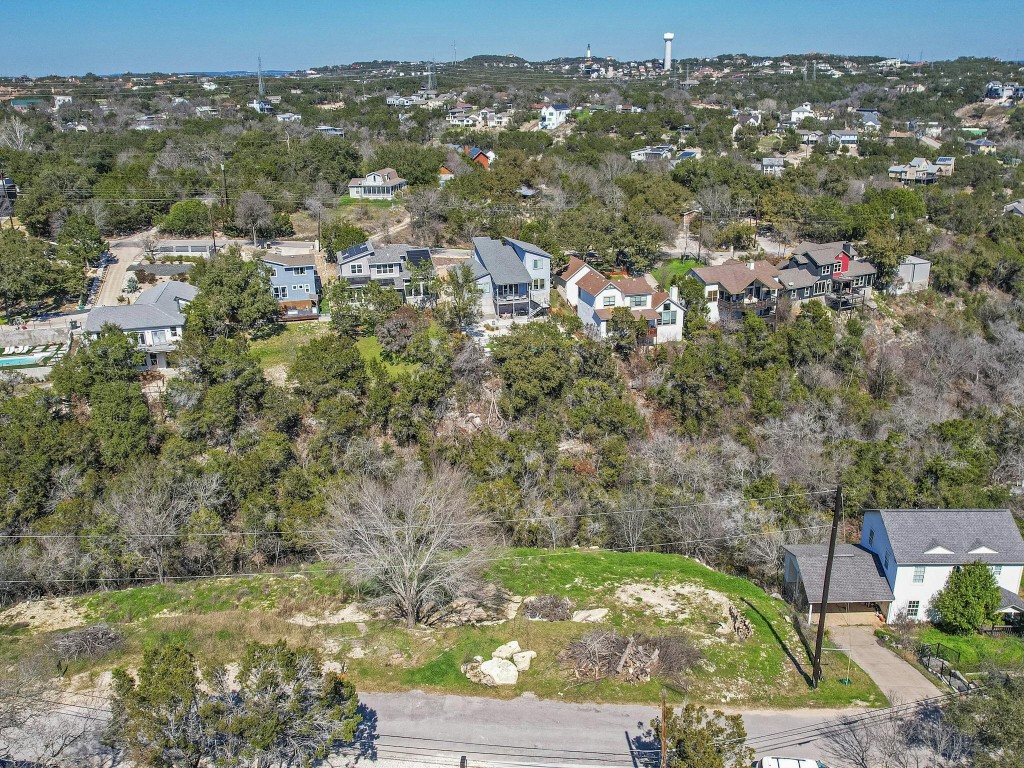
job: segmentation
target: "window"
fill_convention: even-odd
[[[706,297],[707,302],[717,302],[719,298],[719,291],[716,289],[707,292]]]
[[[822,294],[826,292],[827,284],[825,281],[820,281],[815,283],[814,288],[814,294],[818,295]]]
[[[868,542],[869,546],[873,546],[874,542],[875,533],[874,529],[870,529],[869,531],[868,538]]]
[[[884,566],[885,570],[888,570],[890,562],[890,556],[888,552],[885,553],[884,562]]]
[[[631,307],[642,307],[646,305],[646,297],[642,296],[629,296],[629,302]]]
[[[296,267],[293,271],[295,275],[304,275],[306,272],[306,267],[302,266],[304,267]]]
[[[610,307],[614,307],[616,304],[616,298],[614,294],[610,295],[603,296],[603,307],[607,308]]]
[[[919,615],[920,607],[920,600],[913,600],[908,602],[907,609],[907,617],[913,619],[917,619]]]
[[[541,259],[535,259],[537,258],[533,259],[533,269],[538,270],[542,268],[542,263]]]
[[[865,281],[864,276],[858,276],[853,279],[853,287],[860,287],[864,285]]]
[[[810,297],[810,291],[811,291],[810,287],[807,287],[803,289],[803,297],[806,298]]]
[[[542,278],[539,278],[532,281],[532,290],[544,290],[546,287],[546,280]]]
[[[657,325],[675,325],[677,322],[677,311],[664,311],[661,312],[657,321]]]
[[[1002,570],[1002,565],[994,565],[990,567],[992,575],[997,578],[1001,576]]]
[[[354,264],[351,268],[351,274],[357,275],[363,273],[363,265],[359,264]]]
[[[374,265],[374,270],[375,274],[379,275],[386,274],[394,274],[396,271],[396,264],[382,264],[380,265]]]
[[[924,583],[925,577],[925,566],[915,566],[914,569],[912,583],[916,584],[920,584]]]
[[[832,265],[822,265],[821,270],[821,275],[830,275],[832,272]]]

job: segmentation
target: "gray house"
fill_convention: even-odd
[[[806,242],[796,248],[788,263],[780,268],[778,279],[783,285],[787,296],[796,303],[816,298],[821,299],[836,309],[847,309],[863,304],[870,295],[876,273],[875,267],[860,258],[850,242],[837,242],[821,244]]]
[[[312,254],[304,255],[289,255],[278,253],[266,253],[260,258],[271,270],[270,280],[273,294],[286,316],[316,315],[319,311],[320,285]]]
[[[482,304],[485,319],[507,317],[531,318],[546,314],[550,308],[551,255],[536,245],[508,238],[497,240],[485,237],[478,237],[473,240],[474,249],[470,264],[482,295]]]
[[[96,307],[90,311],[86,319],[84,330],[87,339],[96,339],[104,325],[111,324],[120,328],[127,334],[135,337],[141,350],[146,353],[145,369],[168,368],[167,353],[177,348],[185,326],[184,308],[198,295],[196,288],[186,283],[171,281],[142,292],[134,304]]]
[[[406,244],[388,244],[374,245],[370,240],[337,253],[337,276],[346,280],[353,288],[361,288],[373,280],[398,290],[409,303],[418,303],[428,298],[430,290],[428,277],[433,272],[429,248],[416,247]]]

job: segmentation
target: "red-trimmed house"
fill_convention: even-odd
[[[821,244],[805,242],[796,247],[787,264],[780,265],[778,280],[782,283],[785,294],[790,300],[797,303],[817,298],[827,302],[838,309],[845,309],[862,304],[870,295],[876,273],[875,267],[859,257],[851,242],[836,242]]]

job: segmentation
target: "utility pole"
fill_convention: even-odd
[[[222,188],[225,211],[226,212],[228,208],[229,204],[227,189],[226,175],[226,171],[224,163],[221,163],[220,166],[222,173]]]
[[[660,763],[660,768],[668,768],[667,741],[667,714],[666,693],[665,688],[661,688],[661,707],[660,730],[660,752],[661,756]]]
[[[817,688],[821,678],[821,658],[824,636],[829,592],[838,534],[839,523],[843,508],[842,485],[837,486],[835,497],[831,534],[820,606],[812,673],[812,687]]]

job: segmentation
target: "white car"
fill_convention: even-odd
[[[755,768],[827,768],[823,762],[804,758],[794,758],[786,757],[766,756],[754,764]]]

